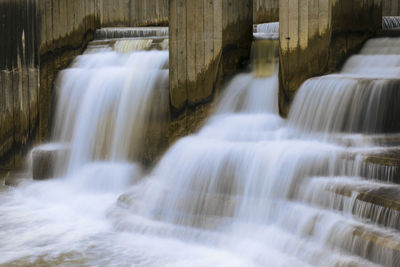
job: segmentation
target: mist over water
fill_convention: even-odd
[[[237,75],[226,87],[214,114],[198,133],[184,138],[173,145],[152,170],[146,170],[136,161],[138,148],[142,142],[143,129],[159,98],[156,85],[166,72],[164,68],[169,56],[167,51],[136,51],[123,55],[107,50],[86,54],[76,60],[73,66],[62,73],[59,80],[59,99],[54,140],[69,144],[71,151],[70,161],[63,163],[69,167],[65,177],[49,181],[22,184],[16,188],[8,188],[0,194],[0,263],[26,264],[33,263],[61,264],[65,263],[93,266],[373,266],[377,265],[396,266],[398,254],[395,248],[400,242],[397,226],[398,213],[363,201],[357,197],[357,192],[396,188],[389,167],[368,165],[365,160],[369,152],[384,152],[390,148],[378,145],[386,132],[398,133],[399,126],[383,119],[397,109],[397,80],[395,72],[385,72],[397,68],[397,55],[386,56],[395,52],[396,39],[378,39],[369,41],[359,55],[351,57],[340,73],[312,79],[304,83],[295,99],[288,120],[279,116],[277,75],[257,79],[251,72]]]

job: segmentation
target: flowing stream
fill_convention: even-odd
[[[26,182],[15,188],[3,188],[0,194],[0,263],[8,265],[157,266],[398,266],[400,242],[397,202],[372,202],[370,196],[397,194],[396,167],[371,162],[370,156],[395,151],[396,147],[388,145],[388,140],[397,140],[400,124],[395,118],[399,113],[400,39],[381,38],[369,40],[359,54],[350,58],[340,73],[310,79],[303,84],[293,103],[288,119],[280,118],[278,104],[278,79],[276,74],[268,77],[256,77],[252,72],[239,74],[228,84],[213,115],[199,132],[176,142],[153,169],[145,170],[139,162],[147,122],[164,111],[163,103],[168,103],[164,82],[168,83],[167,51],[132,51],[124,54],[108,49],[95,49],[77,58],[72,67],[64,71],[59,78],[58,107],[54,141],[66,143],[70,150],[69,160],[57,163],[67,173],[61,178],[40,182]]]

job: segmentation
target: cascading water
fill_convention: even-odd
[[[392,183],[392,172],[383,166],[376,167],[368,161],[369,154],[391,150],[373,141],[388,137],[382,134],[389,130],[394,133],[400,129],[396,124],[381,121],[397,110],[396,71],[400,54],[391,48],[399,41],[395,39],[378,39],[369,41],[359,55],[350,58],[341,73],[313,79],[304,83],[294,101],[288,120],[280,118],[278,111],[278,76],[262,77],[249,73],[236,76],[226,89],[215,113],[199,133],[182,139],[173,146],[150,173],[143,176],[137,166],[125,162],[134,157],[135,146],[141,143],[141,125],[154,105],[140,99],[153,99],[151,89],[168,58],[161,52],[134,52],[126,57],[107,51],[82,56],[74,64],[83,70],[66,70],[61,77],[61,94],[58,115],[60,119],[56,132],[57,140],[71,143],[71,160],[69,164],[70,178],[24,185],[0,195],[0,231],[1,263],[26,264],[32,263],[104,266],[370,266],[378,265],[398,266],[400,241],[397,203],[393,202],[387,205],[380,192],[398,192],[398,186]],[[387,179],[384,184],[376,179]]]
[[[279,22],[271,22],[273,23],[268,23],[258,24],[254,26],[254,36],[257,38],[276,39],[279,38]]]
[[[97,160],[126,161],[137,158],[143,147],[146,125],[152,118],[167,113],[168,91],[166,87],[168,83],[168,70],[164,68],[168,61],[168,51],[137,51],[127,54],[122,54],[115,51],[101,50],[79,56],[71,67],[60,74],[58,85],[59,89],[58,106],[55,123],[55,140],[64,143],[69,143],[71,150],[68,171],[72,172],[89,162]],[[141,41],[147,49],[147,41]]]
[[[213,248],[218,251],[229,251],[238,265],[273,266],[313,265],[322,266],[365,266],[378,264],[393,266],[399,265],[398,250],[400,243],[400,236],[397,230],[398,212],[392,206],[384,204],[385,198],[400,191],[398,185],[376,181],[381,179],[389,182],[391,178],[388,171],[383,177],[368,177],[377,173],[372,165],[365,176],[366,160],[368,153],[384,152],[388,149],[369,141],[374,135],[388,131],[397,132],[400,128],[390,116],[396,111],[398,80],[391,72],[387,73],[385,68],[396,68],[398,55],[386,56],[399,40],[393,39],[376,39],[368,42],[360,54],[351,58],[341,73],[312,79],[304,83],[295,99],[288,121],[283,120],[278,116],[276,78],[258,79],[245,75],[236,77],[227,89],[217,112],[199,133],[181,140],[171,148],[151,174],[128,193],[120,197],[118,208],[111,212],[118,230],[172,238]]]
[[[400,27],[400,17],[398,16],[385,16],[383,17],[383,21],[382,28],[385,29],[399,29]]]

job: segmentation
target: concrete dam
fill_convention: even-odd
[[[209,1],[185,0],[0,0],[0,140],[0,266],[350,266],[400,266],[400,5],[399,0],[219,0]]]

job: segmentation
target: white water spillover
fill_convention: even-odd
[[[295,99],[288,121],[278,115],[278,83],[276,75],[266,78],[256,78],[250,73],[237,75],[225,90],[215,114],[197,134],[178,140],[149,174],[143,175],[138,166],[127,162],[137,159],[137,145],[141,143],[143,125],[154,110],[154,87],[167,59],[165,52],[133,52],[127,57],[108,51],[85,55],[77,60],[73,68],[62,74],[58,125],[56,129],[57,140],[70,143],[71,151],[68,176],[63,179],[23,185],[0,194],[0,231],[1,263],[74,264],[97,266],[370,266],[379,265],[398,266],[400,245],[398,203],[386,201],[383,197],[400,191],[395,182],[397,170],[372,159],[394,149],[380,144],[396,139],[397,135],[382,135],[387,131],[397,133],[400,127],[386,117],[397,111],[398,98],[396,73],[400,55],[393,47],[399,40],[393,39],[369,40],[359,55],[350,58],[341,73],[312,79],[304,83]]]

